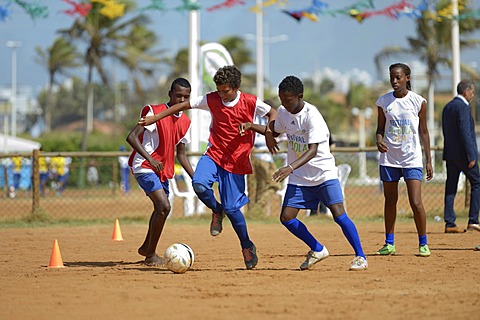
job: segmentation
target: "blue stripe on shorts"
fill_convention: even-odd
[[[343,203],[343,199],[342,190],[338,179],[334,179],[332,180],[328,180],[317,186],[308,187],[306,186],[299,186],[291,184],[288,184],[284,199],[283,206],[284,206],[302,209],[317,209],[320,201],[327,206],[340,203]]]
[[[422,181],[423,177],[423,168],[402,168],[383,166],[380,165],[379,168],[380,176],[380,180],[384,182],[398,182],[402,176],[405,181],[410,180],[418,180]]]
[[[160,178],[155,174],[155,173],[152,172],[148,173],[137,173],[134,175],[139,185],[144,191],[147,196],[152,192],[163,188],[168,198],[169,194],[169,182],[167,179],[165,182],[161,182]]]

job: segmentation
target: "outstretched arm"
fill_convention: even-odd
[[[138,124],[143,126],[147,126],[155,122],[173,114],[175,114],[181,111],[186,110],[191,108],[189,100],[186,100],[186,101],[176,104],[161,112],[152,116],[149,116],[143,117],[139,120]]]

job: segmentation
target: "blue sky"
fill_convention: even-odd
[[[301,77],[318,69],[329,68],[347,72],[355,68],[366,71],[372,75],[373,79],[377,79],[373,57],[385,47],[394,45],[407,46],[406,37],[415,35],[414,20],[406,16],[394,21],[384,16],[375,16],[360,23],[353,19],[344,15],[332,16],[322,15],[317,23],[306,19],[298,22],[281,11],[277,5],[265,10],[264,21],[265,37],[288,35],[288,40],[270,44],[265,50],[269,59],[268,68],[271,81],[274,87],[287,75],[296,75]],[[6,22],[0,22],[0,86],[9,86],[11,82],[11,49],[6,47],[6,42],[10,40],[21,41],[22,45],[17,52],[17,84],[31,86],[35,92],[47,82],[47,72],[33,61],[36,46],[47,47],[52,44],[58,29],[69,27],[75,19],[63,13],[69,6],[60,0],[39,1],[45,3],[50,7],[49,19],[32,20],[18,5],[11,5],[12,15]],[[232,8],[208,12],[204,9],[223,2],[220,0],[198,0],[202,8],[200,15],[201,32],[200,37],[201,41],[214,42],[225,36],[234,35],[242,36],[255,33],[255,15],[248,9],[255,4],[255,0],[245,0],[248,5],[238,5]],[[156,30],[160,43],[159,48],[166,50],[172,55],[179,49],[188,46],[188,13],[170,10],[166,12],[151,11],[147,14],[152,18],[152,29]],[[478,62],[480,48],[461,52],[462,61],[466,63]],[[312,1],[295,1],[291,0],[286,9],[302,9],[310,5]],[[334,8],[342,8],[358,1],[326,1]],[[379,9],[397,2],[389,0],[378,0],[374,2]],[[173,7],[181,4],[181,0],[168,0],[166,5]],[[255,58],[255,41],[246,41],[252,51]],[[475,9],[480,9],[480,0],[474,0],[473,4]],[[144,6],[151,2],[138,0],[139,7]],[[411,0],[414,5],[421,1]],[[480,32],[475,36],[480,39]],[[0,4],[6,3],[0,0]]]

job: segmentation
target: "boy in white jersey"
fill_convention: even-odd
[[[425,99],[411,90],[410,78],[411,70],[407,65],[400,63],[389,66],[390,76],[390,81],[393,91],[379,97],[376,103],[378,110],[378,123],[376,133],[376,141],[377,147],[380,152],[379,162],[380,179],[383,183],[385,202],[384,208],[385,230],[386,238],[384,246],[375,253],[379,255],[392,255],[396,253],[394,242],[394,231],[397,211],[396,207],[398,199],[398,181],[403,176],[407,186],[409,201],[413,212],[419,240],[419,256],[429,257],[430,253],[427,242],[426,229],[426,215],[421,196],[421,186],[423,174],[422,145],[424,150],[426,159],[426,178],[428,182],[434,176],[431,162],[429,133],[427,126],[427,107]]]
[[[190,142],[189,132],[191,121],[185,113],[180,112],[155,122],[148,126],[136,125],[126,139],[133,149],[128,161],[131,170],[140,186],[153,203],[154,210],[150,218],[147,234],[144,242],[138,250],[139,254],[146,257],[145,264],[151,266],[160,266],[163,261],[156,253],[156,248],[168,215],[171,209],[171,205],[168,199],[169,189],[169,181],[174,175],[174,167],[175,149],[177,159],[189,175],[193,177],[193,171],[185,152],[185,144]],[[141,118],[167,109],[173,105],[189,99],[191,90],[190,82],[183,78],[177,78],[172,84],[169,93],[170,100],[168,104],[150,105],[144,106],[141,112]]]
[[[268,118],[268,122],[276,118],[276,110],[254,96],[240,91],[241,79],[241,72],[234,66],[226,66],[217,70],[213,79],[216,85],[217,91],[176,104],[169,109],[161,112],[152,117],[142,117],[138,123],[147,125],[173,113],[192,108],[198,108],[210,112],[212,119],[210,127],[209,143],[206,151],[197,164],[192,183],[195,192],[200,200],[212,210],[212,219],[210,230],[212,236],[218,236],[222,230],[222,220],[224,212],[229,219],[239,239],[245,264],[247,269],[253,269],[258,263],[255,244],[249,239],[245,218],[240,210],[249,200],[245,193],[245,174],[252,174],[252,168],[250,158],[250,154],[253,148],[255,134],[252,132],[242,135],[238,132],[238,124],[245,122],[253,122],[255,115]],[[266,132],[266,141],[269,151],[273,152],[277,146],[271,131]],[[221,203],[216,200],[212,186],[217,181]]]
[[[279,84],[279,95],[282,105],[277,111],[278,112],[276,120],[270,124],[274,137],[286,132],[288,143],[287,165],[279,169],[274,173],[273,178],[278,184],[288,177],[288,184],[280,216],[281,223],[294,235],[305,243],[310,249],[305,260],[300,266],[301,271],[310,269],[313,265],[329,256],[327,248],[317,241],[307,228],[297,217],[299,209],[317,209],[320,200],[331,210],[334,220],[340,227],[355,252],[355,256],[349,268],[354,271],[367,269],[368,265],[356,227],[347,215],[343,203],[342,190],[339,181],[334,156],[330,153],[329,141],[330,133],[327,125],[317,108],[309,103],[303,100],[303,83],[297,77],[288,76]],[[265,126],[250,123],[242,123],[239,127],[240,134],[251,130],[260,133],[265,132]]]

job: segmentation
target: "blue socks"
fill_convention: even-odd
[[[385,243],[392,245],[394,245],[394,234],[386,234],[386,238]],[[419,241],[419,245],[422,246],[427,244],[427,236],[425,235],[421,236],[418,236]]]
[[[231,222],[234,229],[240,241],[240,242],[242,249],[252,247],[253,243],[249,238],[245,219],[241,211],[240,210],[236,210],[232,212],[225,212],[225,213]]]
[[[313,251],[318,252],[323,250],[323,246],[317,241],[302,222],[296,218],[286,222],[282,222],[283,225],[294,235],[301,240]]]
[[[360,256],[366,258],[362,248],[359,236],[356,228],[354,224],[347,215],[346,212],[334,220],[341,228],[345,236],[350,244],[353,248],[356,256]]]
[[[418,236],[419,241],[419,245],[422,246],[427,244],[427,236],[425,235],[421,236]]]
[[[394,234],[392,233],[390,234],[386,234],[386,238],[385,243],[387,244],[394,245]]]
[[[202,186],[203,187],[201,191],[203,191],[204,192],[200,192],[200,190],[194,188],[197,196],[203,203],[215,213],[222,213],[223,209],[222,205],[216,200],[214,193],[212,189],[207,189]],[[194,187],[196,187],[195,184]]]

